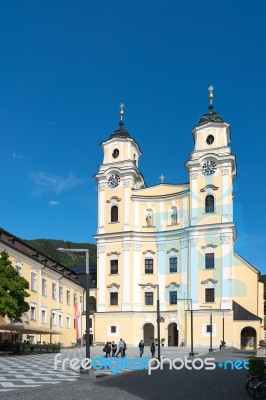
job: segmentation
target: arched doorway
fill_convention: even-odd
[[[256,341],[257,343],[256,336],[256,330],[252,327],[246,327],[242,329],[241,334],[241,349],[251,350],[251,349],[255,350],[256,348]]]
[[[153,324],[149,323],[146,323],[143,328],[144,332],[144,342],[145,346],[150,346],[154,341],[154,328]]]
[[[179,331],[177,329],[177,324],[175,323],[170,323],[168,326],[168,346],[178,346],[179,335]]]

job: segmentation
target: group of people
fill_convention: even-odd
[[[143,341],[144,340],[140,340],[139,345],[138,345],[140,353],[140,356],[141,358],[144,352],[144,347],[145,345]],[[156,357],[155,356],[155,351],[156,349],[154,343],[152,343],[150,347],[150,350],[152,358]]]
[[[105,357],[110,357],[112,352],[112,357],[117,357],[120,353],[120,357],[125,357],[126,355],[127,346],[125,341],[121,338],[117,345],[114,341],[110,342],[107,341],[102,351],[106,353]]]
[[[114,341],[110,342],[107,341],[103,349],[103,352],[105,352],[105,357],[118,357],[119,353],[122,358],[126,356],[126,352],[127,348],[126,342],[121,338],[117,345]],[[138,345],[140,353],[141,358],[144,352],[144,345],[145,347],[143,340],[140,340],[139,345]],[[155,356],[155,352],[156,348],[153,342],[150,348],[152,358],[156,357]]]
[[[107,341],[102,351],[106,353],[105,357],[110,357],[112,352],[112,357],[116,357],[120,354],[121,357],[125,357],[126,355],[127,346],[125,341],[121,338],[117,345],[114,341],[110,342]],[[145,344],[144,344],[143,340],[140,340],[139,345],[138,345],[140,353],[140,357],[142,357],[144,353],[144,348]],[[152,358],[156,357],[155,356],[156,347],[155,346],[153,342],[150,347],[150,350]],[[220,348],[220,350],[225,347],[226,343],[223,341],[221,341]]]

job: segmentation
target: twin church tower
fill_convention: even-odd
[[[229,146],[231,137],[230,126],[213,108],[213,87],[209,86],[209,112],[203,115],[193,130],[194,148],[186,165],[189,181],[185,184],[172,184],[162,183],[148,188],[139,168],[140,147],[124,127],[122,103],[121,107],[119,129],[115,130],[101,145],[104,154],[103,161],[95,177],[98,184],[98,228],[96,236],[98,253],[97,272],[98,276],[97,311],[94,316],[95,342],[117,341],[122,337],[128,344],[137,345],[141,338],[147,346],[158,339],[156,307],[158,296],[160,304],[160,334],[165,346],[191,345],[191,306],[193,310],[193,337],[195,345],[208,346],[211,334],[214,346],[218,346],[221,340],[238,348],[255,348],[259,340],[263,338],[263,284],[258,282],[259,271],[233,251],[236,237],[235,226],[233,218],[233,185],[236,174],[236,162]]]

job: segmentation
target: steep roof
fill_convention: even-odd
[[[60,274],[66,278],[76,283],[77,285],[82,286],[79,282],[79,278],[77,274],[69,269],[63,265],[54,260],[50,257],[42,253],[29,245],[22,240],[5,230],[0,227],[0,242],[10,248],[14,249],[33,260],[56,272]]]

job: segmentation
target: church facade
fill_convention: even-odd
[[[97,276],[98,287],[97,296],[97,311],[94,316],[95,342],[117,341],[122,337],[128,344],[137,345],[142,338],[147,346],[160,337],[164,346],[190,346],[193,339],[194,345],[207,346],[211,345],[218,346],[221,340],[237,348],[256,348],[259,340],[264,339],[263,322],[263,284],[259,282],[259,271],[233,251],[236,238],[236,229],[233,217],[233,184],[236,177],[236,162],[229,146],[231,137],[230,126],[213,108],[213,89],[211,86],[209,112],[203,115],[198,124],[193,130],[194,148],[186,165],[189,181],[184,184],[171,184],[163,183],[148,188],[138,167],[141,152],[139,146],[124,127],[123,110],[121,106],[119,129],[113,132],[108,139],[100,143],[104,153],[103,162],[95,176],[98,184],[98,230],[96,236],[98,253]],[[158,335],[158,299],[160,311],[160,335]]]

